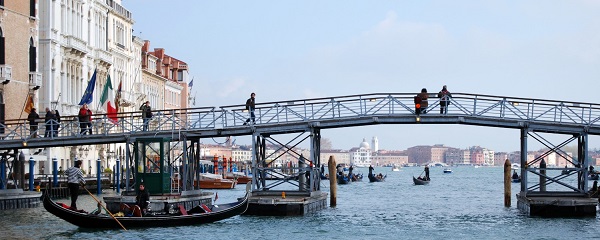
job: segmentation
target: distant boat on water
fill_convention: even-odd
[[[415,178],[413,175],[413,181],[415,185],[425,185],[429,184],[430,180],[425,180],[420,177],[419,178]]]
[[[445,173],[452,173],[452,169],[448,168],[446,168],[442,171]]]
[[[511,165],[511,169],[513,170],[517,170],[520,169],[521,165],[520,167],[520,164],[514,163]]]
[[[400,167],[396,165],[395,164],[392,168],[392,171],[400,171]]]

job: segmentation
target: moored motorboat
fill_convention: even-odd
[[[452,173],[452,169],[448,168],[446,168],[442,171],[445,173]]]
[[[400,171],[400,167],[396,165],[395,164],[392,168],[392,171]]]
[[[237,184],[245,184],[252,181],[252,177],[248,176],[241,172],[230,172],[225,174],[225,179],[237,180]]]
[[[242,214],[247,210],[249,193],[248,191],[245,196],[236,202],[216,205],[200,205],[188,210],[183,209],[183,204],[175,213],[159,212],[151,212],[142,217],[126,216],[113,216],[106,214],[91,214],[81,210],[75,211],[69,209],[66,205],[58,203],[52,200],[48,194],[42,195],[44,208],[52,214],[70,223],[79,227],[86,228],[104,229],[109,228],[115,229],[120,228],[139,228],[164,227],[194,225],[209,223],[225,219]]]
[[[221,175],[208,173],[204,173],[200,174],[200,180],[196,181],[199,182],[199,187],[202,189],[231,189],[235,188],[236,185],[236,181],[231,179],[223,179]]]
[[[420,178],[415,178],[413,175],[413,181],[415,185],[425,185],[429,184],[430,180],[425,180],[419,177]]]

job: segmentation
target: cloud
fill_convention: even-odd
[[[223,98],[228,97],[235,93],[235,95],[239,95],[237,94],[242,91],[239,90],[242,89],[246,82],[246,79],[242,77],[236,77],[227,82],[223,84],[222,83],[222,88],[220,88],[217,92],[217,96]]]

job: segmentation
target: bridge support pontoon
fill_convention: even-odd
[[[253,177],[252,194],[246,215],[267,215],[271,216],[290,215],[302,215],[322,209],[326,207],[327,193],[320,191],[320,142],[320,129],[313,127],[307,127],[305,131],[298,133],[285,143],[274,137],[279,135],[258,131],[253,134],[253,144],[252,169]],[[311,148],[307,159],[297,146],[305,141],[310,141]],[[267,145],[275,146],[275,151],[267,151]]]
[[[588,169],[589,163],[587,154],[588,146],[588,136],[587,132],[572,133],[570,138],[557,145],[553,144],[538,132],[524,127],[521,131],[521,191],[517,195],[517,205],[519,209],[532,216],[555,217],[567,217],[596,216],[596,206],[599,201],[595,198],[590,198],[588,191]],[[530,161],[527,152],[527,141],[529,137],[543,144],[548,150]],[[577,152],[576,157],[566,152],[562,148],[577,140]],[[558,159],[565,159],[567,167],[562,168],[557,166]],[[535,183],[535,177],[528,180],[529,174],[539,177],[539,182]],[[569,133],[561,133],[565,135]]]

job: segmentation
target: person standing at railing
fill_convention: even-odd
[[[139,109],[142,111],[143,125],[143,131],[147,131],[149,122],[153,115],[152,112],[149,101],[147,101],[141,105]]]
[[[46,110],[45,119],[45,132],[44,136],[45,138],[49,137],[53,137],[53,131],[56,117],[52,110],[49,110],[51,109],[47,107],[45,110]]]
[[[32,108],[30,113],[29,114],[27,119],[29,122],[30,127],[30,131],[32,135],[32,138],[37,138],[38,122],[37,122],[39,118],[40,118],[38,113],[36,112],[36,108]]]
[[[422,88],[421,92],[417,95],[421,99],[420,104],[420,113],[421,113],[425,114],[428,106],[428,95],[427,90],[426,88]]]
[[[92,113],[90,109],[89,110],[87,104],[84,104],[80,110],[78,115],[81,131],[81,135],[85,135],[86,131],[89,134],[93,134],[92,132],[91,123],[91,119]]]
[[[451,93],[447,90],[447,86],[445,84],[442,89],[438,94],[438,98],[440,98],[440,114],[447,114],[447,108],[449,104],[450,106],[450,98],[452,97]]]
[[[60,114],[58,110],[53,110],[55,117],[55,124],[53,126],[53,136],[56,137],[58,136],[58,132],[61,120],[60,118],[61,118]]]
[[[249,111],[250,117],[251,118],[248,118],[244,124],[245,125],[247,125],[251,120],[254,125],[255,123],[255,112],[254,114],[255,108],[255,93],[251,93],[251,97],[246,101],[246,110]]]

